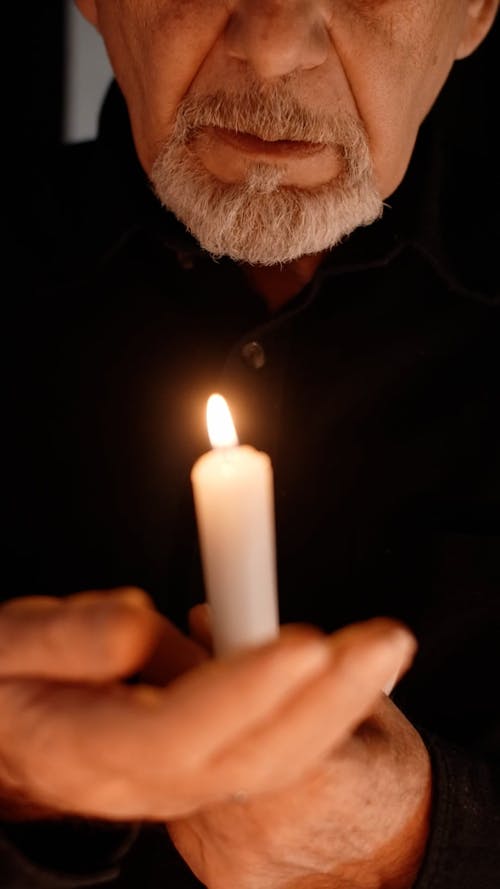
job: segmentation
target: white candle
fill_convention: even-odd
[[[265,642],[277,636],[279,632],[275,547],[275,525],[272,465],[269,456],[248,445],[239,445],[229,409],[221,395],[212,395],[207,404],[207,423],[212,450],[201,456],[193,466],[191,474],[207,602],[211,605],[214,652],[218,655]]]

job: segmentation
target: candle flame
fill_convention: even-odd
[[[212,447],[232,447],[238,445],[238,439],[230,411],[226,401],[223,396],[216,394],[212,394],[208,399],[206,411],[208,434]]]

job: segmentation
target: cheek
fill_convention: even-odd
[[[117,80],[127,101],[135,144],[142,164],[148,172],[155,157],[157,143],[164,139],[171,129],[178,104],[188,90],[204,60],[226,25],[228,16],[226,4],[220,0],[148,0],[139,4],[134,0],[121,0],[117,11],[116,0],[101,0],[99,15],[99,26]]]
[[[441,89],[453,64],[455,49],[459,40],[461,19],[451,10],[449,0],[437,3],[433,0],[416,5],[405,0],[381,0],[369,3],[364,0],[355,0],[350,4],[341,0],[344,16],[337,15],[334,40],[360,116],[367,130],[379,188],[384,199],[393,192],[405,174],[420,126]]]

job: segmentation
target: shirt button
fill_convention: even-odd
[[[252,369],[257,370],[261,369],[265,365],[266,361],[265,351],[260,343],[255,341],[245,343],[241,350],[241,355],[242,359],[247,366]]]

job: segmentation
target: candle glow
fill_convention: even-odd
[[[208,434],[212,447],[232,447],[238,445],[238,439],[230,411],[226,401],[220,394],[212,394],[207,403],[206,414]]]

